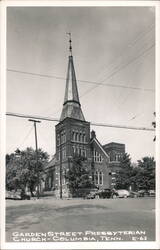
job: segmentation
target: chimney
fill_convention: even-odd
[[[96,134],[94,130],[92,130],[91,133],[91,139],[96,138]]]

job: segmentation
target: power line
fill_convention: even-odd
[[[155,131],[155,129],[151,128],[142,127],[138,127],[122,125],[110,124],[105,123],[101,123],[91,122],[90,124],[94,126],[107,127],[118,128],[122,129],[139,130],[151,131]],[[42,120],[56,122],[54,121],[58,122],[57,121],[59,122],[59,119],[57,118],[46,117],[40,116],[36,116],[21,114],[17,113],[7,112],[6,115],[8,116],[12,116],[22,118],[26,118],[37,119]]]
[[[19,147],[21,147],[28,138],[30,135],[33,129],[33,127],[31,127],[28,132],[24,138],[22,142],[21,142]]]
[[[19,149],[21,147],[28,138],[30,135],[33,129],[33,127],[30,127],[28,132],[23,139],[19,145]],[[8,151],[10,151],[11,148],[14,148],[12,147],[8,149],[10,150]]]
[[[155,26],[155,24],[153,23],[147,28],[149,29],[145,29],[147,30],[141,33],[133,40],[131,40],[131,41],[125,48],[125,50],[122,51],[118,57],[119,58],[117,58],[113,60],[112,61],[108,67],[108,64],[106,69],[112,68],[115,69],[114,70],[118,67],[117,66],[114,68],[112,67],[114,67],[115,61],[117,64],[117,60],[121,59],[122,58],[123,60],[124,55],[126,55],[126,48],[131,48],[135,46],[138,41],[143,39],[148,33],[152,31]]]
[[[36,119],[48,121],[58,121],[59,123],[59,119],[57,118],[46,117],[33,115],[23,114],[8,112],[5,114],[8,116],[12,116],[21,118],[25,118],[29,119],[27,118]]]
[[[112,71],[112,75],[111,73],[107,78],[102,81],[104,82],[106,80],[110,79],[112,77],[120,71],[132,63],[138,59],[143,56],[156,45],[154,44],[153,43],[150,47],[145,50],[140,54],[136,57],[135,57],[131,60],[125,64],[117,70],[113,72]],[[88,90],[82,95],[80,96],[82,97],[87,94],[91,91],[97,88],[98,87],[100,86],[96,86],[94,87],[93,87]],[[105,84],[101,83],[103,84],[98,84],[101,85],[108,85],[107,83]],[[131,89],[132,87],[127,86],[127,88]]]
[[[130,59],[132,59],[135,53],[136,52],[134,52],[130,50],[127,54],[127,52],[125,52],[125,55],[120,57],[117,59],[117,64],[116,61],[114,66],[113,64],[113,67],[107,72],[106,70],[106,73],[103,78],[103,79],[99,81],[103,83],[108,75],[112,74],[113,71],[114,73],[114,71],[119,69],[119,67],[120,69],[122,65],[128,62],[129,62]],[[137,49],[137,56],[142,50],[142,53],[145,48],[144,46],[141,48]],[[150,41],[153,43],[154,43],[154,41]],[[147,50],[147,47],[146,48]]]
[[[121,92],[119,95],[116,99],[115,106],[117,106],[118,110],[119,110],[121,106],[125,104],[125,103],[128,99],[128,97],[132,94],[130,90],[125,98],[122,98],[124,99],[120,102],[119,100],[117,103],[117,99],[118,101],[121,96]],[[140,62],[138,59],[135,63]],[[151,52],[150,50],[149,52]],[[130,86],[130,85],[129,84],[129,86]],[[113,99],[113,101],[114,101],[114,100]]]
[[[100,85],[108,87],[114,87],[112,88],[117,87],[127,89],[137,90],[144,91],[148,91],[152,92],[156,91],[154,89],[146,88],[135,87],[133,86],[134,87],[124,85],[114,84],[110,84],[98,82],[93,81],[81,80],[76,80],[79,82],[92,84],[96,85]],[[7,71],[17,73],[21,73],[21,74],[37,76],[49,78],[54,78],[60,80],[66,80],[66,78],[64,77],[57,76],[44,74],[40,74],[31,72],[23,71],[11,69],[7,69]]]
[[[134,116],[133,115],[131,119],[128,120],[131,121],[135,119],[141,115],[143,115],[145,113],[143,112],[136,114]]]
[[[109,76],[102,81],[104,82],[107,78],[107,80],[117,73],[118,72],[132,63],[138,59],[143,56],[156,45],[155,44],[154,42],[153,44],[141,53],[137,56],[135,57],[131,60],[126,63],[127,64],[122,65],[122,67],[121,67],[116,71],[114,72]]]
[[[104,127],[108,127],[119,128],[124,129],[139,130],[152,131],[156,131],[154,129],[143,127],[136,127],[132,126],[118,125],[113,124],[99,123],[92,123],[91,121],[91,125]]]
[[[42,74],[30,72],[18,70],[8,68],[7,71],[12,72],[24,74],[29,75],[37,76],[49,78],[54,78],[60,80],[66,80],[66,78],[52,75],[44,74]]]
[[[127,62],[131,56],[134,57],[132,56],[130,52],[133,52],[133,50],[135,46],[137,47],[140,43],[140,42],[144,44],[144,38],[146,43],[146,37],[148,42],[148,38],[151,39],[147,36],[153,31],[153,29],[155,26],[154,21],[145,31],[140,33],[134,40],[132,39],[125,48],[126,49],[123,49],[116,59],[114,58],[110,64],[106,69],[106,74],[103,70],[103,73],[104,77],[103,78],[107,76],[107,75],[111,73],[115,70],[119,68],[122,62],[124,64],[125,60]],[[130,94],[130,92],[124,100],[123,103],[126,102]],[[101,80],[99,80],[102,84],[103,82],[103,80],[101,76]],[[89,91],[91,90],[87,90],[87,94]],[[128,53],[130,55],[130,56],[127,56]],[[121,105],[122,103],[120,103],[120,107]],[[141,48],[142,46],[139,48]],[[102,74],[101,75],[102,77]],[[119,108],[119,105],[118,106]]]

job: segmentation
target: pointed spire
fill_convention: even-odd
[[[66,81],[66,85],[64,101],[63,108],[60,120],[62,120],[61,121],[67,117],[68,117],[80,120],[85,120],[85,119],[82,112],[80,103],[79,98],[77,84],[76,77],[73,60],[72,51],[72,46],[71,33],[67,33],[69,36],[69,52],[70,50],[68,65],[67,77]]]
[[[73,60],[73,57],[71,56],[69,56],[68,67],[67,74],[66,85],[64,101],[64,105],[67,101],[72,101],[76,102],[80,104],[79,99],[77,84],[75,72]]]
[[[71,33],[70,32],[66,34],[70,35],[69,36],[69,41],[70,47],[69,45],[70,56],[72,56],[72,46]]]

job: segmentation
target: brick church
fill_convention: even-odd
[[[64,197],[69,197],[70,195],[68,188],[67,182],[65,178],[65,173],[70,167],[73,162],[72,160],[75,154],[76,155],[82,156],[86,159],[85,163],[90,173],[90,177],[95,185],[101,189],[106,188],[114,188],[115,184],[116,175],[119,169],[119,163],[121,158],[125,152],[125,145],[123,144],[113,142],[103,145],[97,140],[95,131],[90,131],[90,122],[86,121],[81,107],[78,90],[72,52],[71,39],[70,40],[70,53],[68,59],[68,66],[66,82],[64,101],[59,123],[55,126],[56,138],[56,152],[53,158],[46,167],[46,171],[45,190],[54,190],[57,197],[63,196]]]

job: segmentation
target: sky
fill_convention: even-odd
[[[11,112],[31,115],[60,118],[63,104],[65,88],[65,79],[57,79],[56,77],[66,78],[69,51],[69,46],[67,32],[71,32],[74,62],[81,105],[86,120],[92,122],[131,126],[152,128],[152,121],[154,120],[155,100],[155,12],[153,7],[128,7],[8,7],[7,12],[7,69],[53,76],[49,78],[35,75],[23,74],[19,72],[7,71],[7,112]],[[98,139],[102,145],[111,142],[125,143],[126,147],[126,152],[130,154],[133,163],[145,156],[155,156],[154,132],[90,126],[95,131]],[[17,148],[24,149],[31,146],[35,148],[33,124],[26,119],[7,116],[6,131],[6,153],[12,153]],[[57,122],[43,121],[37,125],[38,141],[38,146],[52,156],[55,152],[55,126]],[[99,86],[88,82],[98,82],[109,85]],[[117,85],[130,87],[126,88],[118,87]]]

